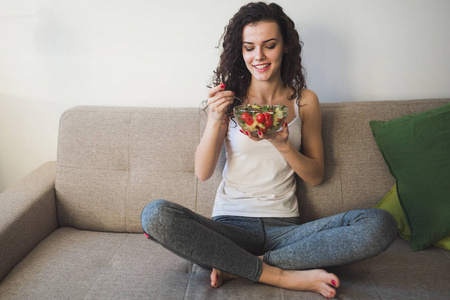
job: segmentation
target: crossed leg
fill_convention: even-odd
[[[360,236],[369,241],[364,231],[346,224],[337,229],[332,223],[339,217],[334,217],[329,220],[322,220],[311,224],[311,234],[307,234],[301,246],[290,243],[278,249],[259,251],[265,254],[263,259],[255,255],[256,251],[250,250],[255,242],[249,241],[254,238],[255,234],[205,218],[179,205],[162,200],[151,202],[144,210],[141,218],[144,231],[152,239],[178,255],[198,264],[212,267],[211,278],[211,286],[220,287],[224,281],[234,278],[241,277],[250,280],[288,289],[312,291],[317,292],[328,298],[335,296],[336,292],[335,288],[340,285],[339,279],[333,274],[317,268],[348,263],[348,258],[355,259],[355,254],[349,245],[359,245],[362,249],[357,261],[377,254],[373,251],[367,252],[368,245],[361,241]],[[381,252],[391,243],[389,235],[384,242],[376,241],[376,252]],[[373,219],[365,214],[357,213],[357,217],[348,218],[360,224],[359,220]],[[396,236],[396,227],[395,220],[389,220],[388,229],[393,229]],[[371,229],[380,220],[373,220],[362,227]],[[289,240],[298,240],[299,236],[295,233]],[[341,254],[336,257],[338,250],[343,250]],[[285,234],[281,239],[287,241]],[[328,225],[322,226],[325,221]]]
[[[335,287],[339,287],[340,283],[337,276],[319,268],[326,266],[336,266],[356,262],[377,255],[388,247],[396,237],[396,222],[389,214],[382,210],[367,209],[369,210],[356,210],[322,219],[307,224],[282,227],[277,226],[270,228],[270,224],[274,220],[268,220],[266,230],[267,236],[271,244],[265,255],[258,257],[263,260],[262,271],[259,282],[268,284],[288,289],[314,291],[319,293],[328,298],[336,296]],[[218,288],[224,281],[237,277],[213,269],[211,276],[211,285]]]

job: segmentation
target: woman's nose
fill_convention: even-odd
[[[263,60],[265,57],[263,50],[261,47],[257,47],[256,50],[256,54],[255,59],[258,60]]]

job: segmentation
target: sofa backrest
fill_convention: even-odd
[[[193,154],[199,141],[200,113],[198,109],[190,108],[140,108],[94,107],[84,106],[71,109],[65,112],[61,118],[59,133],[56,184],[57,210],[59,226],[67,226],[91,230],[129,232],[141,232],[140,214],[143,207],[152,199],[165,198],[178,202],[194,209],[197,192],[197,182],[194,172]]]
[[[66,111],[61,118],[58,143],[56,186],[57,208],[59,226],[67,226],[90,230],[125,232],[141,232],[140,215],[142,208],[152,199],[165,199],[179,203],[206,216],[210,216],[225,160],[224,150],[213,178],[201,183],[194,174],[194,154],[201,137],[206,120],[205,114],[198,108],[147,108],[79,106]],[[321,103],[326,169],[325,181],[319,187],[310,187],[299,180],[297,192],[302,220],[307,221],[351,209],[371,207],[377,203],[395,182],[375,144],[369,125],[370,120],[387,120],[407,114],[427,110],[448,103],[450,99],[431,100]]]

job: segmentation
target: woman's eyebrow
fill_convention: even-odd
[[[269,39],[262,42],[265,43],[272,41],[278,41],[278,39],[274,38]],[[244,41],[243,44],[253,44],[255,43]]]

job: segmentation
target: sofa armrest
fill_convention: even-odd
[[[36,245],[57,228],[56,208],[55,199],[55,188],[56,162],[49,162],[44,164],[10,188],[0,194],[0,281],[10,272],[12,268],[24,258]]]

